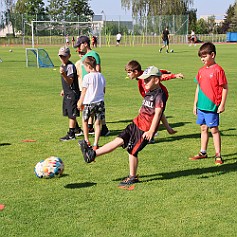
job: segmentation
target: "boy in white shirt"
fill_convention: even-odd
[[[84,135],[84,139],[90,147],[89,135],[88,130],[88,120],[90,116],[95,116],[95,135],[93,147],[94,150],[98,149],[98,144],[99,140],[102,121],[105,117],[104,98],[105,91],[106,81],[104,77],[100,72],[96,71],[96,62],[95,58],[91,56],[87,56],[83,61],[85,68],[88,73],[84,76],[82,84],[82,90],[81,94],[80,99],[77,104],[78,109],[82,111],[82,119]]]

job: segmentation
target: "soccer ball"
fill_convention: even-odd
[[[169,51],[172,53],[175,51],[172,49]]]
[[[13,52],[10,48],[9,52]]]
[[[50,157],[37,163],[34,170],[35,173],[38,178],[47,178],[60,177],[63,173],[64,169],[64,165],[63,161],[60,158],[53,156]]]

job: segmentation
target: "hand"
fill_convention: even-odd
[[[84,106],[80,100],[77,102],[77,106],[78,110],[83,111],[84,107]]]
[[[60,66],[59,72],[61,73],[59,74],[64,74],[65,72],[64,67],[62,66]]]
[[[225,111],[225,107],[221,105],[218,107],[217,113],[221,113]]]
[[[181,73],[177,73],[179,74],[175,74],[176,79],[177,78],[179,78],[183,79],[184,77],[185,76]]]
[[[64,96],[64,90],[61,90],[60,95],[60,96]]]
[[[147,140],[150,141],[152,139],[153,135],[153,133],[149,131],[146,132],[145,131],[142,137]]]

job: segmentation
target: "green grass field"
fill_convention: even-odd
[[[194,94],[196,86],[193,80],[202,63],[197,55],[198,47],[189,47],[185,45],[173,45],[174,53],[158,53],[158,46],[134,47],[110,47],[96,48],[102,59],[102,71],[107,80],[106,107],[107,124],[111,132],[110,136],[101,138],[100,146],[111,140],[137,115],[142,101],[135,81],[125,79],[126,75],[124,69],[125,64],[132,59],[138,60],[144,68],[151,65],[171,70],[176,73],[182,72],[186,78],[164,82],[170,92],[166,112],[170,124],[179,132],[171,136],[161,127],[155,144],[147,146],[140,154],[138,171],[141,182],[135,185],[134,191],[121,190],[117,188],[119,181],[128,174],[128,156],[126,151],[121,148],[96,160],[94,164],[85,164],[76,141],[60,142],[59,138],[66,134],[68,123],[67,118],[62,116],[61,107],[62,99],[59,95],[61,84],[59,73],[59,60],[57,54],[59,47],[45,47],[54,63],[55,69],[25,68],[25,49],[20,47],[12,47],[13,53],[9,52],[9,47],[0,47],[0,57],[3,61],[0,65],[0,83],[1,87],[0,98],[1,107],[0,160],[0,203],[5,204],[5,209],[0,212],[0,236],[9,237],[17,236],[22,237],[57,237],[123,237],[128,236],[135,237],[187,237],[237,236],[237,211],[236,202],[237,190],[236,186],[237,174],[237,126],[236,122],[237,110],[236,104],[237,90],[236,44],[219,44],[217,48],[217,62],[225,69],[230,88],[225,112],[221,116],[220,128],[222,137],[222,153],[225,163],[219,167],[214,166],[214,149],[211,137],[208,149],[209,159],[198,161],[191,161],[187,158],[200,150],[200,131],[192,111]],[[34,164],[52,155],[58,156],[65,162],[65,174],[59,179],[38,179],[34,174]],[[75,62],[79,58],[73,49],[71,61]],[[23,143],[23,139],[35,139],[37,142]]]

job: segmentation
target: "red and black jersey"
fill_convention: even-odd
[[[148,91],[145,95],[144,98],[139,114],[133,121],[137,126],[140,130],[145,131],[149,131],[153,119],[155,114],[155,109],[158,108],[162,108],[164,113],[166,103],[166,99],[167,101],[166,95],[162,88],[158,88],[152,91]]]

